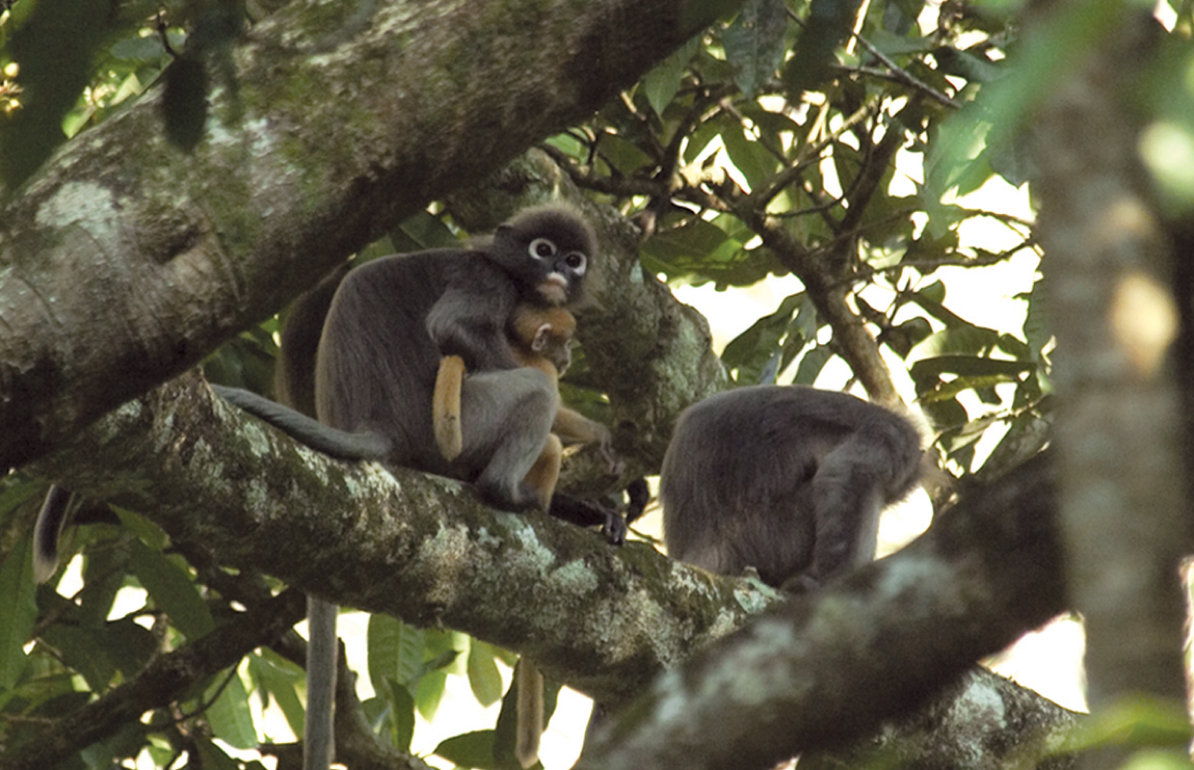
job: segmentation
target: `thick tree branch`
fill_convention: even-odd
[[[578,121],[733,4],[673,0],[510,1],[378,2],[366,27],[337,36],[337,22],[361,11],[357,0],[292,2],[248,32],[234,51],[238,91],[214,91],[207,138],[188,156],[165,143],[158,113],[159,90],[71,142],[0,210],[0,402],[11,405],[0,413],[0,465],[7,467],[33,459],[110,408],[191,366],[231,334],[268,315],[340,260],[428,202],[497,168],[535,141]]]
[[[612,547],[599,535],[535,514],[506,514],[484,507],[467,484],[405,470],[330,461],[214,397],[200,378],[189,374],[122,406],[97,422],[68,447],[30,470],[63,479],[71,488],[144,513],[176,540],[209,550],[217,563],[269,573],[300,589],[342,605],[394,615],[417,626],[447,626],[531,656],[544,671],[609,703],[634,695],[656,672],[681,661],[694,649],[742,624],[750,613],[776,599],[775,591],[739,580],[719,578],[667,560],[643,543]]]
[[[1125,6],[1101,45],[1090,46],[1042,106],[1036,148],[1041,169],[1039,238],[1044,248],[1051,323],[1057,335],[1056,383],[1065,407],[1058,412],[1057,439],[1061,485],[1060,516],[1066,546],[1067,584],[1076,608],[1084,614],[1087,633],[1086,660],[1093,713],[1123,698],[1137,698],[1144,693],[1185,703],[1185,588],[1179,576],[1180,563],[1193,551],[1191,489],[1182,464],[1191,439],[1182,420],[1179,387],[1191,388],[1175,373],[1173,355],[1183,312],[1172,297],[1177,262],[1191,259],[1189,254],[1173,254],[1140,166],[1139,136],[1147,117],[1138,113],[1140,74],[1157,61],[1160,28],[1146,10]],[[1109,754],[1087,766],[1108,768],[1123,763],[1123,757]],[[1080,13],[1073,3],[1049,8],[1060,13]]]
[[[270,574],[336,603],[393,614],[417,625],[444,625],[532,656],[546,672],[608,704],[625,703],[661,671],[675,666],[779,599],[773,591],[747,580],[715,576],[665,559],[643,543],[614,548],[593,534],[539,516],[497,513],[480,505],[465,484],[416,473],[328,461],[212,397],[200,379],[189,375],[124,405],[33,470],[62,476],[75,488],[146,513],[177,541],[208,548],[217,562]],[[1040,460],[999,485],[977,489],[912,546],[817,594],[801,598],[736,641],[703,655],[689,674],[669,675],[665,687],[681,686],[688,676],[711,676],[705,695],[732,698],[720,706],[685,687],[668,697],[695,710],[690,725],[643,723],[653,737],[628,743],[633,757],[646,744],[693,748],[701,725],[718,724],[716,734],[758,734],[747,717],[727,714],[738,695],[714,671],[719,656],[728,653],[732,672],[753,655],[776,664],[765,676],[787,676],[786,684],[750,691],[771,694],[751,707],[791,722],[789,742],[759,744],[747,758],[797,751],[870,729],[882,717],[904,712],[968,666],[1063,609],[1048,465]],[[790,640],[799,665],[777,657],[785,645],[768,645],[777,633]]]

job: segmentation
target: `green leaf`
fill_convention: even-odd
[[[387,681],[387,691],[390,704],[388,721],[390,725],[393,745],[401,751],[409,752],[415,729],[416,721],[415,716],[417,709],[413,695],[408,688],[391,679]]]
[[[424,636],[423,667],[424,672],[419,682],[415,698],[419,712],[426,720],[431,720],[435,714],[444,693],[448,672],[458,660],[461,652],[469,643],[467,636],[458,632],[434,629],[427,629]],[[465,673],[462,669],[456,673]]]
[[[548,137],[545,143],[564,153],[578,163],[586,163],[589,151],[589,145],[583,142],[571,133],[565,132]]]
[[[433,719],[444,694],[447,678],[447,672],[440,670],[433,670],[428,672],[420,679],[415,696],[416,707],[421,715],[428,721]]]
[[[812,386],[826,364],[833,356],[832,350],[826,346],[818,346],[807,352],[801,359],[794,380],[795,384]]]
[[[948,373],[963,377],[980,378],[1002,378],[997,381],[1016,379],[1020,375],[1035,370],[1035,364],[1029,362],[960,355],[944,355],[919,360],[910,366],[910,372],[915,380]]]
[[[435,748],[434,753],[454,763],[459,767],[474,768],[481,770],[499,770],[499,766],[493,757],[494,730],[481,730],[467,733],[444,740]]]
[[[699,218],[694,218],[680,227],[666,230],[655,235],[643,244],[642,250],[654,258],[667,263],[693,265],[705,259],[728,240],[727,234],[718,226]]]
[[[283,659],[268,648],[262,648],[259,654],[248,655],[249,672],[262,699],[263,705],[267,705],[270,696],[282,711],[291,730],[296,735],[302,735],[303,731],[305,710],[298,696],[298,689],[305,682],[305,674],[299,667]]]
[[[126,679],[130,679],[144,668],[153,656],[159,652],[158,641],[150,631],[136,623],[130,616],[105,624],[105,648],[107,656]]]
[[[760,374],[779,349],[781,341],[790,333],[793,318],[804,302],[804,292],[786,297],[775,312],[761,318],[726,346],[722,356],[723,363],[731,370],[738,369],[737,381],[743,384],[761,382]]]
[[[658,116],[662,117],[666,108],[679,90],[686,67],[702,42],[700,36],[695,36],[657,65],[643,77],[642,83],[646,97]]]
[[[116,506],[110,506],[120,519],[121,528],[127,530],[132,533],[150,547],[157,550],[166,549],[169,543],[169,538],[161,528],[139,514]]]
[[[116,59],[143,62],[157,61],[167,54],[159,36],[155,35],[143,36],[134,34],[123,38],[112,45],[109,49],[109,54]]]
[[[493,646],[474,638],[470,643],[470,647],[467,664],[468,676],[471,689],[478,702],[485,706],[491,705],[501,698],[503,690],[503,681],[496,662],[496,656]]]
[[[112,680],[116,668],[107,655],[107,648],[111,638],[106,638],[103,629],[67,623],[57,623],[47,627],[40,637],[59,654],[63,663],[83,676],[90,688],[98,692],[104,690]]]
[[[212,741],[205,739],[198,739],[194,744],[197,756],[191,766],[205,770],[240,770],[240,765]],[[218,733],[214,736],[224,740],[224,736]]]
[[[403,221],[389,233],[395,251],[402,253],[413,252],[436,248],[460,248],[461,242],[442,219],[424,210]]]
[[[123,532],[107,538],[104,547],[94,547],[94,543],[101,542],[98,538],[90,541],[83,569],[84,586],[78,597],[80,612],[80,622],[95,626],[102,624],[110,614],[116,595],[126,582],[132,537],[127,533]],[[129,676],[134,672],[124,671]]]
[[[785,65],[783,79],[786,85],[796,93],[817,88],[830,74],[835,51],[848,37],[861,0],[812,0],[808,17],[798,42],[795,55]]]
[[[721,136],[727,152],[733,164],[743,175],[752,190],[766,182],[779,168],[779,160],[759,142],[749,135],[745,127],[739,126],[734,129],[724,131]]]
[[[215,694],[217,688],[224,687],[206,714],[216,737],[232,746],[242,749],[249,749],[258,746],[258,740],[248,702],[248,694],[238,672],[234,670],[228,680],[223,673],[215,678],[204,697],[209,698]]]
[[[652,164],[653,160],[634,143],[619,135],[609,133],[602,135],[598,146],[600,156],[609,163],[616,172],[626,176],[631,176],[639,169]]]
[[[9,689],[15,686],[25,669],[27,662],[23,647],[31,634],[37,615],[32,568],[31,536],[18,539],[0,566],[0,688]]]
[[[1176,700],[1168,700],[1135,693],[1130,695],[1123,695],[1090,717],[1069,740],[1066,750],[1083,750],[1100,746],[1168,747],[1178,749],[1188,744],[1191,734],[1191,727],[1182,703]],[[1144,763],[1130,763],[1127,767],[1149,767]],[[1170,767],[1166,761],[1156,767]]]
[[[214,621],[209,609],[202,599],[195,584],[191,582],[189,573],[170,558],[136,540],[133,545],[130,568],[158,608],[169,616],[171,624],[192,641],[199,638],[214,629]]]
[[[749,0],[738,13],[735,19],[722,33],[727,59],[734,66],[736,83],[747,98],[753,98],[758,88],[772,78],[782,62],[785,54],[785,35],[788,23],[786,8],[782,0]]]
[[[1042,353],[1044,348],[1053,339],[1047,321],[1046,312],[1043,299],[1044,295],[1043,278],[1035,282],[1032,289],[1025,297],[1028,301],[1028,310],[1023,329],[1025,337],[1032,352],[1032,359],[1040,362],[1043,358]]]
[[[375,692],[383,694],[386,690],[386,682],[392,679],[413,691],[424,674],[423,652],[425,641],[425,632],[385,614],[374,614],[369,617],[367,630],[368,672]]]

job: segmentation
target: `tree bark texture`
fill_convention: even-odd
[[[611,547],[598,535],[533,514],[502,514],[479,505],[465,484],[407,471],[331,462],[214,399],[198,378],[188,375],[120,407],[33,470],[62,475],[72,488],[145,513],[176,541],[209,550],[215,562],[265,572],[337,604],[393,614],[416,625],[448,626],[531,656],[546,673],[608,704],[625,704],[666,668],[651,694],[630,709],[636,728],[617,733],[618,749],[593,756],[604,767],[653,767],[682,758],[687,767],[749,767],[876,729],[879,719],[905,714],[978,660],[1062,610],[1059,546],[1053,530],[1051,474],[1043,458],[996,485],[964,491],[963,502],[913,545],[816,594],[784,603],[774,591],[748,579],[720,577],[665,559],[645,544]],[[709,646],[778,601],[782,606],[739,634]]]
[[[266,317],[339,261],[430,201],[494,171],[535,141],[584,118],[734,3],[687,0],[462,0],[323,3],[292,2],[247,31],[233,53],[238,90],[214,89],[206,137],[189,156],[165,142],[159,110],[160,89],[68,143],[20,190],[8,191],[0,215],[0,463],[7,468],[36,458],[107,410],[185,370],[234,333]]]

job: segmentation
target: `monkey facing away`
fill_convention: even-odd
[[[920,480],[923,454],[918,431],[907,419],[848,394],[795,386],[762,385],[737,389],[712,396],[688,408],[680,418],[662,464],[660,496],[664,512],[664,539],[670,556],[720,574],[740,574],[750,566],[770,585],[808,590],[874,558],[879,515],[884,507],[905,497]]]

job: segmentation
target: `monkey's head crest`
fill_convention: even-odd
[[[509,221],[499,226],[494,236],[495,241],[515,242],[522,246],[527,246],[537,238],[547,238],[552,240],[561,252],[577,251],[590,260],[596,255],[596,239],[590,224],[580,211],[572,205],[563,203],[551,203],[524,209]]]
[[[596,240],[590,225],[577,210],[569,206],[554,204],[525,210],[499,227],[485,251],[488,257],[512,276],[525,294],[551,305],[570,304],[581,297],[584,280],[596,250]]]

